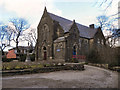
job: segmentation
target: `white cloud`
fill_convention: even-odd
[[[47,7],[48,11],[55,13],[58,13],[60,16],[62,13],[62,11],[57,9],[56,8],[54,5],[54,0],[11,0],[13,1],[9,0],[0,0],[0,6],[2,6],[8,11],[15,12],[19,17],[23,17],[27,19],[30,23],[35,25],[35,29],[36,27],[35,23],[39,23],[41,17],[45,6]]]
[[[53,0],[56,2],[95,2],[97,0]],[[99,0],[98,2],[100,2]]]
[[[17,14],[18,17],[22,17],[28,20],[31,25],[30,29],[31,28],[37,28],[37,26],[40,20],[43,13],[44,7],[46,6],[48,11],[54,13],[59,14],[57,15],[61,15],[62,13],[62,11],[56,8],[54,4],[54,0],[0,0],[0,7],[4,8],[7,13],[8,13],[8,17],[11,17],[8,12],[10,12],[14,13],[13,15],[15,18]],[[22,44],[22,46],[26,46],[27,44],[27,42],[25,41],[23,41],[19,43],[20,47]],[[15,47],[15,41],[14,43],[12,40],[11,45]],[[7,47],[5,51],[9,49]],[[4,15],[3,16],[4,18]]]
[[[48,11],[52,13],[56,14],[60,16],[62,16],[62,11],[56,8],[54,4],[56,2],[94,2],[97,0],[0,0],[0,6],[5,7],[3,8],[7,10],[6,11],[12,12],[16,13],[19,17],[23,17],[25,18],[32,24],[31,27],[36,28],[37,28],[37,26],[40,20],[45,6],[46,6]],[[90,16],[88,17],[83,17],[79,19],[80,18],[76,19],[75,17],[76,21],[77,22],[78,22],[82,24],[87,25],[95,23],[96,16]],[[116,14],[118,11],[118,1],[120,0],[113,0],[112,6],[108,9],[106,14],[109,16],[110,15]],[[107,31],[104,31],[102,32],[106,35],[105,36],[111,32]]]
[[[86,17],[82,17],[82,18],[77,20],[78,22],[79,23],[85,25],[89,26],[91,24],[95,24],[96,22],[95,23],[96,17],[97,16],[90,16]],[[81,22],[82,22],[83,23],[81,23]]]
[[[118,13],[118,4],[119,0],[113,0],[112,4],[111,5],[108,9],[107,11],[107,15],[113,15],[117,13]]]
[[[113,35],[112,34],[112,32],[108,30],[103,30],[104,37],[105,36]]]

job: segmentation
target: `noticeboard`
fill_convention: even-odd
[[[58,52],[60,52],[60,49],[55,50]]]

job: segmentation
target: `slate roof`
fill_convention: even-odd
[[[63,28],[64,32],[69,32],[70,29],[73,23],[73,21],[69,20],[59,16],[53,14],[48,12],[49,15],[53,20],[58,21],[62,28]],[[92,29],[86,26],[82,25],[78,23],[76,23],[80,33],[80,37],[91,38],[93,38],[95,34],[97,31],[97,29]]]

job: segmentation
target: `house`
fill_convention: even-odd
[[[71,62],[73,58],[73,56],[77,56],[75,58],[75,60],[79,60],[80,58],[78,57],[82,55],[86,55],[88,54],[90,49],[93,48],[101,48],[104,44],[105,46],[105,38],[102,32],[100,27],[96,29],[94,28],[94,24],[93,24],[88,27],[75,22],[75,20],[72,21],[62,17],[56,15],[48,12],[46,8],[46,6],[43,13],[43,14],[37,28],[38,38],[37,37],[36,49],[35,51],[36,55],[35,57],[36,61],[45,60],[54,59],[56,60],[61,59],[66,61],[67,62]]]
[[[32,54],[34,53],[34,48],[31,48],[27,46],[18,46],[18,48],[20,51],[19,55],[20,54],[27,54],[27,50],[29,50],[29,53]],[[15,48],[11,48],[13,49],[9,49],[8,54],[7,52],[6,58],[18,58],[19,54],[18,56],[17,49]]]
[[[8,55],[7,53],[6,58],[10,59],[11,58],[17,58],[17,56],[14,49],[10,49],[8,52]]]

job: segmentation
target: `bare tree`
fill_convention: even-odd
[[[112,32],[112,35],[110,35],[106,36],[106,43],[111,47],[115,47],[116,44],[119,39],[118,40],[118,36],[117,38]]]
[[[2,51],[7,47],[9,47],[7,46],[11,47],[10,43],[12,40],[12,32],[10,31],[11,29],[8,25],[4,25],[2,22],[0,25],[0,44]]]
[[[24,31],[29,28],[30,25],[28,24],[27,20],[26,20],[23,18],[14,18],[9,21],[13,24],[14,29],[10,30],[13,32],[12,36],[12,40],[16,43],[16,47],[18,54],[19,52],[19,50],[18,45],[20,41],[19,39],[21,35],[22,36],[23,31]]]
[[[24,36],[20,39],[30,42],[29,43],[32,47],[34,43],[35,46],[35,44],[37,39],[36,35],[37,37],[36,30],[35,28],[29,28],[29,31],[28,32],[24,32],[23,35]]]
[[[112,23],[117,20],[115,19],[111,19],[105,15],[100,15],[102,16],[98,16],[97,19],[98,23],[97,21],[98,24],[97,25],[101,27],[102,30],[105,30],[110,32],[106,37],[107,45],[108,43],[110,47],[114,47],[118,39],[119,34],[118,31],[120,29],[116,29],[116,26]]]
[[[100,26],[103,31],[104,29],[104,28],[108,26],[109,22],[108,19],[109,21],[109,17],[106,16],[106,15],[102,15],[97,17],[98,25],[99,26]]]
[[[112,5],[113,1],[114,0],[95,0],[95,5],[99,5],[97,6],[101,7],[106,4],[105,9],[105,11]],[[101,3],[98,3],[99,2]]]

